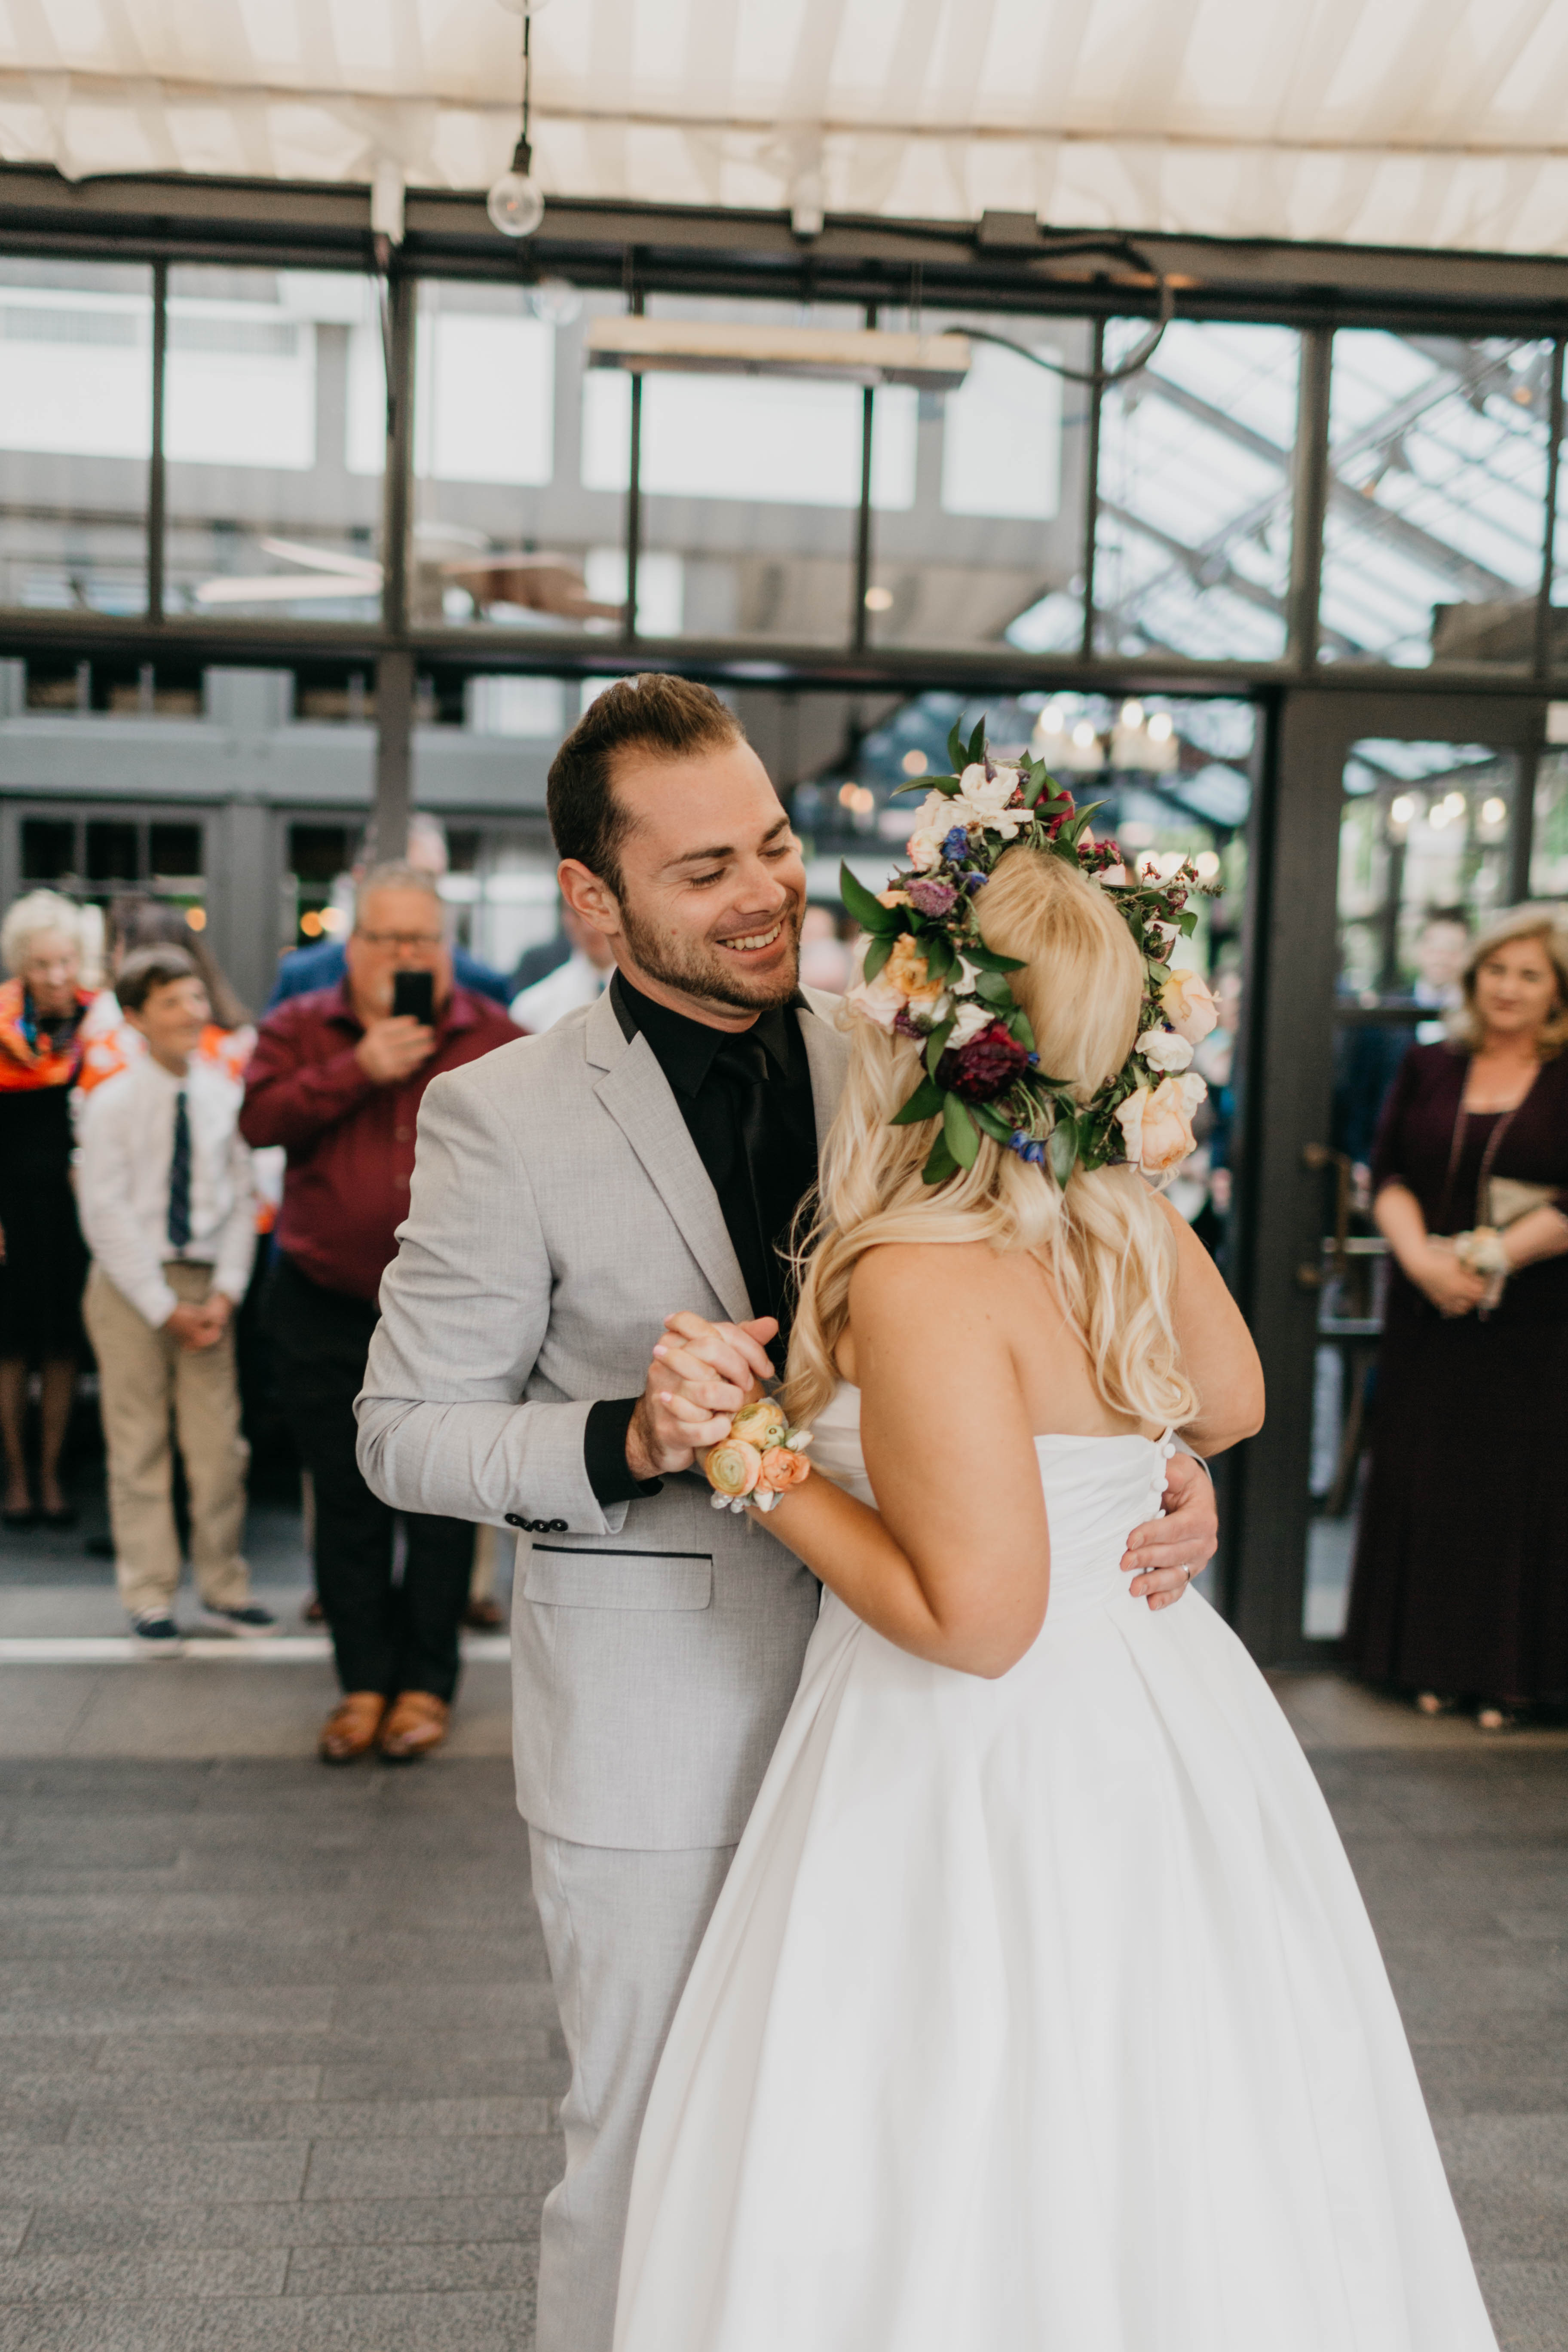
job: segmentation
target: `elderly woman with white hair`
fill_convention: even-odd
[[[69,1179],[73,1142],[69,1099],[82,1064],[80,1024],[92,993],[81,985],[82,926],[77,907],[57,893],[38,889],[15,901],[0,925],[0,953],[7,976],[0,987],[0,1434],[5,1456],[5,1525],[68,1526],[74,1518],[59,1486],[58,1470],[84,1340],[79,1311],[88,1263]],[[37,1507],[30,1489],[24,1441],[27,1378],[34,1367],[41,1372],[41,1402]]]
[[[1568,940],[1556,909],[1535,904],[1501,916],[1471,943],[1447,1040],[1411,1047],[1380,1121],[1373,1162],[1374,1216],[1394,1259],[1377,1379],[1369,1475],[1360,1521],[1347,1641],[1350,1656],[1368,1678],[1408,1691],[1429,1715],[1468,1699],[1485,1730],[1505,1729],[1531,1704],[1568,1702],[1568,1496],[1562,1464],[1568,1352]]]

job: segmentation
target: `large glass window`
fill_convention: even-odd
[[[1542,569],[1552,345],[1352,330],[1335,334],[1331,381],[1330,471],[1321,598],[1321,651],[1325,659],[1368,658],[1416,667],[1447,661],[1525,667],[1531,659]]]
[[[0,258],[0,605],[132,614],[145,609],[145,527],[152,415],[152,280],[147,268]]]
[[[1168,329],[1147,368],[1105,390],[1101,413],[1095,573],[1096,645],[1101,654],[1135,656],[1167,651],[1193,657],[1274,659],[1285,653],[1300,339],[1289,329],[1176,322]],[[1144,320],[1110,321],[1105,339],[1106,363],[1114,366],[1147,331]]]
[[[624,536],[629,417],[581,367],[584,324],[595,313],[624,309],[619,298],[580,294],[564,283],[522,288],[426,280],[420,286],[416,332],[410,607],[420,623],[487,621],[534,631],[619,632],[626,593]]]
[[[643,498],[637,621],[642,635],[752,636],[798,644],[843,645],[850,632],[856,522],[861,486],[863,394],[857,383],[773,374],[659,371],[642,377],[639,477]],[[629,441],[630,377],[618,370],[592,371],[585,383],[584,478],[624,486]],[[865,322],[858,308],[787,306],[660,297],[648,300],[647,315],[660,319],[856,330]],[[885,448],[874,447],[873,502],[910,495],[913,394],[882,394],[877,406],[890,403]]]
[[[386,424],[382,328],[374,281],[353,273],[266,271],[182,267],[169,271],[164,447],[167,459],[165,607],[169,614],[275,615],[374,622],[380,613],[382,480]]]
[[[877,394],[874,446],[879,489],[868,634],[877,645],[943,646],[1008,643],[1026,651],[1079,650],[1082,630],[1082,561],[1089,408],[1087,389],[1012,350],[975,340],[963,385],[945,394],[886,391]],[[931,333],[981,327],[1051,362],[1083,371],[1089,363],[1092,334],[1080,320],[922,312],[917,325]]]

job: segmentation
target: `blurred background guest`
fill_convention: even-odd
[[[569,957],[541,979],[521,989],[510,1003],[510,1018],[528,1034],[542,1034],[570,1012],[595,1003],[605,986],[614,969],[614,960],[605,936],[584,924],[570,908],[562,905],[560,920],[572,949]]]
[[[71,1096],[82,1064],[81,1024],[92,996],[81,983],[81,936],[78,908],[58,894],[39,889],[15,901],[0,927],[0,957],[8,976],[0,987],[0,1429],[5,1457],[5,1524],[68,1527],[75,1518],[60,1487],[58,1471],[85,1339],[79,1312],[88,1264],[69,1177],[72,1145]],[[37,1506],[29,1484],[25,1442],[28,1377],[35,1368],[41,1375]]]
[[[268,1012],[292,996],[339,984],[345,971],[345,946],[340,939],[328,939],[311,946],[294,949],[282,958],[267,1008]],[[401,863],[438,885],[448,870],[448,854],[445,830],[437,819],[417,812],[409,818],[406,848]],[[513,993],[515,982],[468,953],[458,945],[449,950],[456,982],[465,990],[491,999],[504,1008]],[[376,864],[374,826],[366,830],[358,860],[346,878],[352,901],[366,873]]]
[[[205,941],[204,919],[195,924],[182,905],[142,896],[126,896],[110,902],[105,927],[106,980],[83,1018],[82,1034],[86,1049],[80,1087],[85,1091],[145,1050],[145,1041],[120,1006],[114,984],[128,956],[149,946],[176,947],[191,959],[202,981],[210,1010],[198,1050],[204,1058],[214,1060],[241,1077],[255,1043],[255,1024]]]
[[[1373,1167],[1373,1213],[1394,1257],[1377,1378],[1370,1466],[1359,1527],[1346,1647],[1363,1675],[1415,1693],[1423,1712],[1438,1713],[1462,1696],[1479,1701],[1482,1727],[1505,1728],[1521,1706],[1568,1696],[1568,1495],[1561,1466],[1563,1402],[1568,1381],[1568,943],[1552,910],[1527,906],[1500,919],[1475,941],[1464,961],[1449,1043],[1414,1045],[1405,1057],[1380,1126]]]
[[[115,978],[120,1003],[145,1049],[90,1096],[81,1120],[76,1177],[82,1223],[93,1257],[84,1307],[98,1363],[118,1584],[140,1654],[175,1657],[184,1647],[174,1612],[183,1559],[173,1498],[172,1422],[187,1480],[191,1561],[207,1629],[247,1639],[274,1633],[277,1621],[252,1600],[242,1547],[248,1449],[241,1434],[233,1324],[248,1283],[257,1241],[249,1150],[237,1134],[241,1086],[199,1050],[211,1008],[195,962],[180,946],[150,945],[125,957]]]
[[[852,950],[842,910],[818,902],[809,903],[803,916],[800,935],[800,979],[803,985],[837,994],[844,993],[848,985]]]
[[[1415,947],[1415,979],[1411,992],[1416,1003],[1442,1017],[1457,1010],[1463,1001],[1462,977],[1470,945],[1469,918],[1464,907],[1434,908],[1426,916]],[[1426,1044],[1444,1042],[1446,1019],[1439,1017],[1419,1023],[1415,1033],[1416,1042]]]
[[[313,1485],[315,1581],[333,1642],[343,1697],[321,1734],[323,1760],[347,1763],[376,1745],[389,1760],[410,1760],[444,1738],[458,1671],[458,1636],[474,1556],[474,1528],[459,1521],[409,1515],[403,1578],[394,1581],[395,1516],[368,1490],[357,1468],[353,1409],[376,1319],[378,1286],[407,1206],[419,1102],[430,1079],[518,1035],[498,1006],[455,983],[443,905],[431,874],[405,865],[374,867],[361,882],[343,977],[336,986],[289,1000],[265,1018],[249,1073],[240,1131],[254,1147],[284,1146],[289,1159],[266,1305],[281,1400]],[[395,976],[402,971],[431,975],[432,1020],[394,1013]]]

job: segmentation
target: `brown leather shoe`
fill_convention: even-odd
[[[319,1752],[322,1760],[333,1764],[350,1763],[367,1753],[373,1747],[387,1708],[387,1699],[379,1692],[362,1691],[346,1694],[326,1720],[320,1737]]]
[[[449,1722],[450,1706],[431,1693],[415,1690],[400,1693],[388,1710],[380,1730],[379,1744],[384,1759],[392,1762],[414,1761],[440,1745],[446,1737]]]

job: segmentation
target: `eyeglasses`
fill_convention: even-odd
[[[444,934],[361,930],[356,935],[366,944],[375,948],[399,950],[440,949],[444,944]]]

